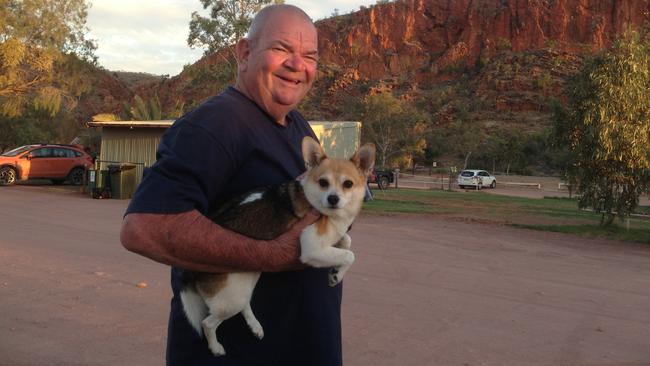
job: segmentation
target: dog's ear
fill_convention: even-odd
[[[368,176],[374,167],[376,151],[375,145],[371,143],[367,143],[362,146],[352,157],[350,160],[359,168],[366,177]]]
[[[320,164],[321,161],[327,158],[327,157],[322,148],[314,139],[308,136],[304,136],[302,143],[302,150],[303,156],[307,170]]]

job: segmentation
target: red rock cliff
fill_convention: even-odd
[[[357,69],[361,77],[373,80],[399,75],[412,75],[419,79],[449,68],[467,67],[471,68],[483,57],[490,57],[500,50],[508,48],[515,52],[553,47],[557,51],[576,53],[600,49],[609,45],[614,37],[629,26],[639,26],[649,19],[650,4],[643,0],[399,0],[395,2],[370,7],[352,14],[331,18],[318,22],[322,58],[324,62]]]

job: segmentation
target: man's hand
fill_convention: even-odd
[[[291,227],[290,230],[275,239],[276,245],[272,250],[277,251],[277,268],[273,271],[279,271],[304,268],[304,264],[299,260],[301,252],[300,240],[300,236],[303,230],[308,226],[312,224],[320,218],[321,214],[313,208],[308,213]]]

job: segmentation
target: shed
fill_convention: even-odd
[[[346,158],[351,157],[353,153],[357,150],[360,145],[360,133],[361,123],[349,121],[308,121],[311,126],[328,156],[340,158]]]
[[[124,121],[88,122],[87,126],[101,128],[101,146],[98,161],[102,170],[107,169],[108,165],[118,163],[131,163],[136,164],[136,184],[141,181],[144,168],[152,165],[156,160],[156,150],[164,131],[173,124],[174,120],[162,120],[158,121]],[[325,151],[329,156],[342,158],[351,156],[360,145],[360,133],[361,123],[348,121],[311,121],[309,122],[320,141]]]

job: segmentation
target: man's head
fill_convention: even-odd
[[[318,46],[317,31],[310,18],[299,8],[289,5],[272,5],[262,9],[254,18],[247,37],[237,42],[238,74],[236,88],[245,94],[254,101],[278,122],[284,124],[286,114],[298,104],[310,89],[316,76],[318,56]]]

